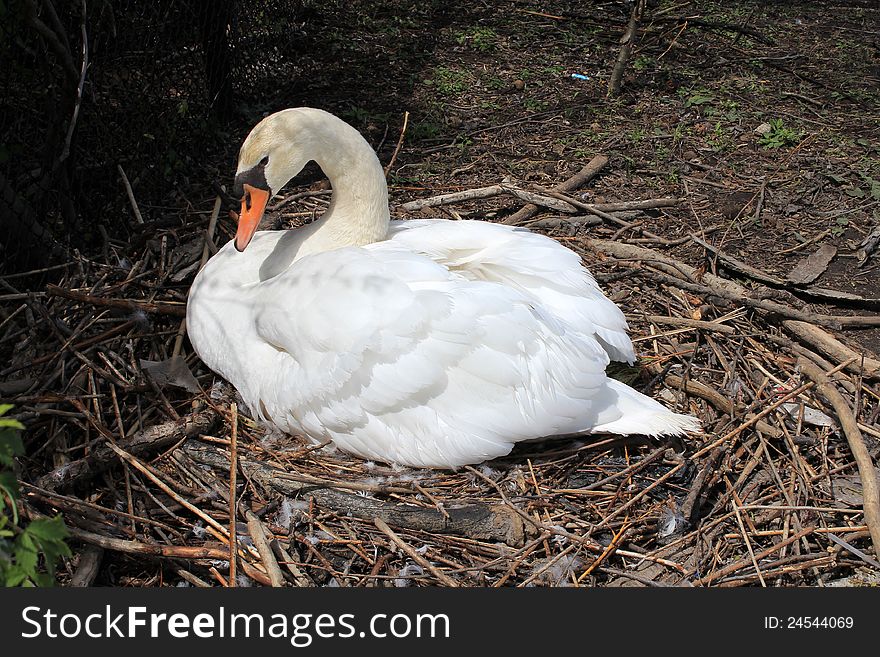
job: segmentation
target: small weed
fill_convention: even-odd
[[[784,126],[782,119],[771,119],[769,123],[771,127],[767,133],[761,136],[759,143],[766,149],[777,149],[784,146],[796,144],[800,139],[800,132]]]
[[[647,56],[640,56],[633,61],[633,68],[637,71],[643,71],[649,68],[653,64],[653,59]]]
[[[461,93],[468,89],[472,80],[470,76],[467,72],[443,66],[440,66],[434,69],[432,76],[424,81],[426,85],[431,86],[439,93],[443,95],[456,95]]]
[[[412,139],[417,141],[420,140],[437,138],[443,131],[442,125],[434,121],[425,120],[423,121],[415,121],[410,125],[409,134]]]
[[[545,110],[547,107],[547,102],[532,98],[526,98],[523,102],[524,108],[530,112],[536,113]]]
[[[634,128],[627,133],[628,140],[634,143],[638,143],[644,140],[646,136],[645,130],[641,128]]]
[[[728,121],[735,122],[740,119],[739,106],[736,101],[729,99],[723,99],[716,105],[707,108],[705,112],[706,116],[713,117],[722,117]]]
[[[464,157],[468,152],[473,143],[472,139],[468,137],[464,137],[456,141],[456,146],[458,147],[460,155]]]
[[[565,72],[565,67],[560,65],[552,65],[550,66],[546,66],[541,69],[542,73],[548,76],[557,76]]]
[[[365,125],[371,122],[378,123],[388,122],[388,113],[377,113],[361,107],[354,106],[343,111],[342,115],[349,120],[361,125]]]
[[[684,98],[684,105],[688,108],[703,105],[714,101],[714,96],[705,88],[694,89],[688,90],[689,89],[680,88],[677,93]]]
[[[838,238],[842,236],[845,232],[849,225],[849,220],[845,217],[839,217],[831,228],[830,230],[832,237]]]
[[[498,41],[498,35],[493,29],[482,27],[475,27],[468,30],[464,30],[457,33],[455,39],[459,45],[469,44],[471,47],[480,52],[488,52],[495,49]]]
[[[483,77],[484,84],[488,89],[497,90],[505,89],[509,86],[509,82],[505,81],[502,77],[494,73],[489,73]]]
[[[860,174],[865,185],[864,187],[852,185],[843,189],[844,193],[851,197],[862,199],[869,197],[875,201],[880,200],[880,181],[876,180],[870,176],[864,174]]]
[[[733,144],[731,137],[723,128],[720,122],[716,122],[711,134],[707,136],[707,142],[715,152],[722,152],[730,149]]]

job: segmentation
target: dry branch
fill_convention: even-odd
[[[117,308],[130,311],[141,311],[147,313],[165,314],[180,317],[186,317],[186,304],[167,302],[151,302],[129,299],[107,298],[97,296],[75,290],[69,290],[50,284],[46,288],[47,293],[53,296],[58,296],[100,307]]]
[[[284,583],[284,577],[268,541],[261,521],[252,511],[246,511],[246,517],[249,533],[267,571],[272,587],[281,587]]]
[[[856,327],[869,327],[880,326],[880,316],[836,316],[807,313],[775,301],[756,298],[745,288],[734,282],[707,272],[701,273],[689,265],[653,250],[633,245],[603,240],[590,240],[588,244],[621,260],[633,260],[643,262],[649,266],[642,271],[646,274],[667,283],[699,294],[718,297],[790,319],[817,323],[832,328],[838,329],[843,326]]]
[[[387,501],[378,498],[362,496],[308,483],[294,481],[279,475],[285,471],[255,461],[239,459],[239,466],[249,480],[258,484],[265,490],[292,496],[313,497],[318,504],[336,512],[373,522],[377,517],[390,525],[406,529],[441,534],[455,534],[478,540],[501,541],[510,545],[522,545],[525,539],[526,531],[523,521],[505,505],[476,503],[459,506],[445,506],[445,514],[437,509]],[[219,469],[228,469],[228,456],[212,447],[190,439],[179,448],[194,461]]]
[[[169,421],[145,429],[119,445],[130,454],[139,456],[168,447],[185,438],[208,432],[217,418],[217,413],[210,406],[174,421]],[[87,456],[62,466],[40,478],[37,486],[49,490],[68,489],[85,482],[105,471],[117,463],[116,452],[109,446],[103,445],[97,447]]]
[[[507,194],[533,204],[549,208],[564,213],[574,213],[578,210],[568,202],[527,191],[506,183],[478,188],[411,201],[401,205],[402,209],[409,212],[471,200],[489,198],[503,194]]]
[[[753,267],[725,253],[713,245],[692,234],[690,239],[715,255],[725,268],[769,286],[789,291],[794,294],[799,294],[829,302],[841,304],[857,305],[867,308],[872,308],[880,306],[880,299],[863,297],[858,295],[822,287],[797,285],[792,280],[784,280]]]
[[[864,501],[863,505],[865,520],[873,541],[875,555],[880,556],[880,485],[874,465],[852,411],[841,394],[821,369],[807,359],[799,359],[798,365],[802,372],[815,382],[818,390],[831,404],[839,420],[857,465],[862,484]]]
[[[810,323],[792,320],[787,320],[782,323],[784,328],[800,340],[839,363],[851,361],[846,370],[874,379],[880,378],[880,361],[867,355],[855,351],[822,329]]]
[[[622,76],[630,56],[638,27],[645,10],[646,0],[636,0],[633,7],[627,27],[620,41],[621,47],[614,67],[609,80],[608,87],[607,96],[611,97],[617,95],[620,91],[622,83]]]
[[[575,191],[581,187],[598,174],[607,164],[609,160],[605,155],[597,155],[585,166],[576,174],[559,185],[553,190],[563,193]],[[503,224],[514,225],[527,220],[533,216],[538,212],[538,206],[533,204],[528,204],[514,214],[504,219]]]
[[[432,563],[423,557],[414,549],[396,534],[382,519],[377,517],[374,521],[375,526],[386,535],[415,562],[420,566],[430,572],[447,587],[458,587],[458,583],[433,565]]]

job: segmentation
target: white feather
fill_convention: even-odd
[[[352,215],[352,207],[380,207],[376,199],[359,205],[345,198],[354,186],[362,196],[384,194],[384,181],[375,174],[378,163],[368,145],[358,145],[351,128],[326,114],[327,135],[314,143],[331,143],[335,131],[345,136],[335,147],[356,149],[366,162],[336,175],[333,202],[324,217],[305,231],[258,232],[242,254],[229,242],[202,268],[189,294],[187,325],[193,346],[206,364],[234,384],[253,413],[284,431],[332,443],[365,459],[416,466],[457,467],[507,454],[516,442],[548,436],[599,431],[658,435],[699,429],[695,418],[674,414],[655,401],[607,377],[604,370],[610,359],[634,362],[635,356],[622,312],[603,293],[575,253],[546,237],[506,226],[472,221],[419,220],[387,223],[387,217]],[[342,222],[386,222],[387,239],[336,239],[335,248],[328,247],[330,228]],[[330,154],[310,154],[327,170],[334,171]],[[367,235],[373,229],[362,228],[352,234]],[[249,158],[247,140],[241,158]]]

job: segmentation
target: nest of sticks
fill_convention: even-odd
[[[183,318],[188,284],[215,246],[232,235],[233,224],[219,215],[220,201],[171,228],[145,224],[129,245],[108,242],[101,260],[78,257],[48,273],[57,283],[31,293],[20,288],[29,278],[4,278],[0,340],[5,360],[0,396],[26,426],[27,457],[20,461],[24,514],[64,514],[74,555],[58,573],[62,584],[344,586],[659,586],[823,585],[877,583],[880,517],[876,462],[880,448],[880,361],[846,343],[841,329],[878,325],[877,316],[815,313],[815,303],[834,303],[831,291],[782,289],[710,243],[717,226],[668,239],[645,230],[641,212],[680,212],[678,199],[650,199],[595,207],[572,194],[608,162],[598,157],[572,179],[551,190],[526,191],[507,183],[415,202],[395,208],[405,214],[465,204],[548,233],[581,254],[607,293],[626,310],[640,361],[612,373],[674,409],[698,415],[706,431],[672,441],[602,435],[519,445],[509,457],[455,471],[418,470],[365,462],[328,447],[266,430],[237,406],[235,393],[202,365],[186,343]],[[327,201],[326,192],[301,190],[276,203],[269,220],[295,226],[314,216]],[[510,214],[511,197],[529,204]]]

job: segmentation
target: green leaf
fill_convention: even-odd
[[[0,430],[0,464],[8,468],[12,468],[14,464],[14,457],[18,455],[24,454],[24,447],[21,439],[17,432],[13,431],[4,431]]]
[[[696,94],[689,97],[685,104],[686,107],[697,106],[713,101],[715,99],[711,96],[707,95]]]
[[[36,571],[38,560],[38,553],[35,549],[31,549],[24,546],[26,534],[22,534],[19,543],[14,552],[14,556],[18,566],[26,573],[32,573]]]
[[[860,188],[854,187],[850,187],[843,190],[845,194],[851,197],[858,198],[865,198],[865,192]]]
[[[57,515],[52,518],[39,518],[32,521],[28,526],[26,531],[31,535],[43,543],[60,542],[69,536],[67,529],[60,515]]]
[[[7,572],[5,580],[5,587],[16,587],[22,585],[27,579],[27,574],[23,569],[17,566],[12,566]]]

